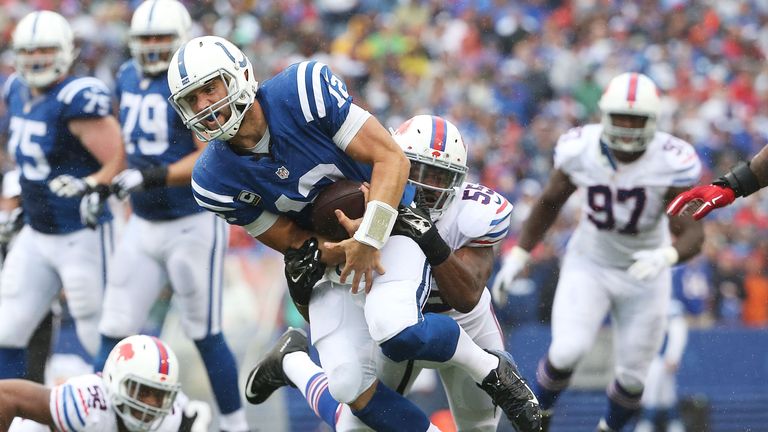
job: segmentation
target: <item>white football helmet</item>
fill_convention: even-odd
[[[605,90],[599,102],[599,107],[602,113],[602,123],[603,127],[602,138],[609,148],[624,152],[642,152],[653,138],[656,131],[656,122],[660,109],[660,100],[657,87],[648,76],[638,73],[624,73],[612,79]],[[614,125],[612,116],[618,114],[637,116],[647,118],[643,128],[622,127]]]
[[[245,114],[254,102],[258,84],[254,75],[252,65],[243,52],[230,42],[222,38],[214,36],[203,36],[191,40],[183,45],[173,56],[168,72],[168,81],[171,92],[169,100],[183,120],[186,126],[192,129],[201,140],[206,141],[217,139],[228,140],[235,136]],[[186,97],[209,82],[215,79],[221,79],[225,84],[228,92],[225,97],[198,112],[187,102]],[[224,122],[218,120],[217,113],[227,107],[232,111]],[[208,119],[216,119],[217,128],[209,130],[202,120]]]
[[[112,349],[106,361],[102,375],[110,402],[129,431],[150,431],[158,428],[167,414],[171,412],[173,403],[180,388],[179,379],[179,362],[170,347],[157,338],[144,335],[135,335],[123,339]]]
[[[394,132],[393,137],[411,162],[411,169],[408,182],[416,187],[416,204],[420,207],[429,209],[431,218],[437,221],[455,196],[456,188],[462,184],[467,172],[467,150],[456,126],[442,117],[427,115],[418,115],[406,121]]]
[[[191,26],[191,18],[183,4],[175,0],[145,0],[135,11],[131,20],[129,48],[133,57],[140,66],[144,74],[155,75],[167,71],[173,53],[187,40]],[[146,40],[148,36],[169,36],[173,39],[166,43],[154,43]]]
[[[67,74],[76,54],[74,46],[74,37],[71,27],[65,18],[56,12],[44,10],[30,13],[20,20],[13,33],[13,48],[16,58],[16,70],[21,78],[32,88],[46,88]],[[41,48],[51,48],[55,49],[51,54],[33,53],[32,51]]]

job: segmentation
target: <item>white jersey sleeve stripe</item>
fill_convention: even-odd
[[[223,204],[230,203],[234,203],[234,197],[225,195],[217,194],[213,192],[207,190],[203,188],[193,180],[191,182],[194,191],[198,194],[204,197]]]
[[[306,72],[307,66],[309,62],[303,62],[299,64],[297,72],[297,84],[300,103],[301,109],[305,119],[308,123],[314,120],[309,104],[306,86]]]
[[[322,92],[320,77],[322,68],[326,66],[323,63],[317,62],[313,65],[312,72],[312,87],[318,118],[324,118],[326,115],[325,104]]]
[[[82,90],[89,87],[100,87],[105,93],[110,94],[109,90],[103,82],[96,78],[90,77],[83,77],[75,80],[69,83],[61,89],[57,95],[57,100],[67,104],[71,103],[75,96]]]
[[[344,152],[351,141],[371,115],[370,113],[357,105],[353,103],[350,106],[348,114],[344,122],[336,133],[333,138],[334,143]]]
[[[217,206],[210,204],[207,203],[201,200],[197,197],[194,198],[199,206],[213,211],[220,212],[232,211],[236,210],[234,208]]]

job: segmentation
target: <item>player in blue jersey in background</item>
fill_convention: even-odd
[[[99,338],[97,329],[107,271],[107,257],[112,250],[111,215],[104,207],[112,178],[123,167],[124,159],[118,123],[112,114],[110,93],[106,85],[96,78],[70,76],[69,69],[76,55],[72,30],[63,16],[49,11],[38,11],[25,16],[18,24],[13,34],[13,48],[16,55],[16,74],[8,79],[3,90],[3,98],[9,113],[9,150],[20,170],[21,202],[25,223],[5,261],[0,284],[0,378],[21,377],[25,369],[26,348],[33,331],[50,309],[51,303],[63,288],[82,344],[92,354],[96,353]]]
[[[191,20],[186,8],[177,0],[146,0],[133,13],[130,31],[130,48],[133,59],[126,62],[118,71],[116,94],[120,107],[119,118],[126,148],[128,168],[115,177],[111,188],[120,199],[130,196],[132,213],[115,251],[112,271],[108,279],[99,331],[102,335],[100,351],[94,366],[99,371],[113,347],[124,337],[138,333],[146,323],[151,308],[166,284],[170,284],[181,315],[181,323],[186,335],[193,339],[205,365],[211,386],[221,413],[218,424],[221,430],[241,432],[248,430],[237,382],[237,366],[233,355],[222,333],[221,320],[223,262],[228,240],[228,229],[225,222],[200,208],[194,201],[190,185],[191,170],[205,144],[195,139],[167,102],[170,93],[165,74],[173,52],[188,39]]]
[[[398,214],[397,207],[402,198],[411,164],[383,126],[367,112],[353,103],[344,83],[324,64],[309,60],[293,65],[258,86],[249,59],[226,39],[210,36],[190,40],[175,53],[167,75],[172,94],[171,101],[186,124],[205,140],[213,140],[200,156],[193,172],[192,185],[198,204],[234,224],[244,226],[252,236],[280,252],[301,248],[312,235],[308,218],[312,201],[323,187],[343,178],[371,183],[366,210],[353,237],[337,243],[324,243],[321,248],[325,263],[333,264],[346,263],[338,275],[332,267],[313,289],[308,308],[312,337],[328,380],[329,391],[337,401],[349,404],[355,415],[374,430],[393,431],[435,430],[425,415],[414,405],[376,380],[375,354],[380,350],[393,361],[427,360],[459,366],[494,399],[512,421],[530,414],[530,424],[538,422],[539,409],[528,410],[530,399],[516,398],[513,388],[521,383],[507,354],[492,354],[481,349],[454,320],[444,315],[420,312],[431,291],[430,266],[443,265],[452,253],[446,242],[432,241],[423,253],[412,239],[402,236],[388,237]],[[353,221],[340,217],[349,228]]]

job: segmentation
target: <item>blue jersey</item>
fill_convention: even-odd
[[[218,214],[232,224],[243,225],[251,224],[265,212],[286,215],[303,227],[309,228],[309,205],[322,188],[340,179],[369,181],[372,169],[370,165],[355,161],[342,150],[349,142],[367,117],[359,114],[362,110],[357,108],[357,115],[349,115],[353,100],[347,93],[345,84],[332,73],[328,66],[314,61],[293,64],[271,79],[263,83],[257,93],[256,98],[264,113],[268,127],[269,154],[238,154],[225,142],[212,142],[198,160],[193,171],[193,188],[196,199],[201,206]]]
[[[94,157],[68,129],[69,120],[106,117],[110,115],[111,101],[109,90],[104,83],[94,77],[69,77],[47,89],[45,93],[33,98],[29,88],[15,75],[7,80],[3,89],[3,97],[9,113],[9,133],[8,152],[13,155],[20,170],[21,199],[26,221],[36,231],[51,234],[63,234],[85,228],[81,222],[79,210],[80,198],[64,198],[56,196],[49,188],[49,181],[64,173],[77,177],[83,177],[100,170],[100,164]],[[99,224],[111,219],[110,211],[106,210],[99,218]]]
[[[156,77],[143,77],[135,61],[131,60],[122,65],[118,73],[116,93],[120,108],[119,117],[126,149],[128,166],[139,170],[152,166],[169,165],[194,152],[197,148],[192,138],[192,133],[184,124],[167,100],[171,93],[164,74]],[[138,216],[148,220],[167,220],[174,219],[202,211],[193,198],[190,186],[175,186],[171,187],[161,187],[131,193],[131,202],[133,210]]]

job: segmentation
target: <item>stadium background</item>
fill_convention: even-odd
[[[354,99],[390,127],[415,114],[428,112],[448,117],[459,127],[470,150],[470,178],[504,193],[516,206],[508,248],[548,175],[554,143],[558,135],[574,125],[599,120],[596,103],[608,79],[627,70],[641,71],[652,77],[664,92],[660,128],[692,142],[705,164],[704,183],[768,144],[768,0],[633,1],[586,0],[468,1],[444,0],[256,0],[184,1],[193,18],[193,35],[212,34],[227,37],[243,48],[252,60],[258,79],[266,79],[283,67],[307,57],[322,59],[344,78]],[[692,326],[691,342],[681,369],[680,390],[691,413],[709,417],[709,429],[715,431],[768,431],[768,269],[768,193],[762,192],[710,215],[705,222],[707,238],[703,255],[676,271],[676,291],[686,299]],[[249,240],[242,232],[234,231],[227,267],[223,325],[245,375],[264,349],[287,324],[300,325],[300,319],[285,303],[280,257]],[[129,56],[126,43],[128,24],[137,1],[0,0],[0,83],[13,71],[13,56],[8,47],[14,23],[32,9],[54,9],[70,19],[82,52],[74,67],[77,74],[92,74],[112,85],[117,67]],[[557,257],[579,216],[575,206],[568,207],[546,242],[537,249],[530,274],[519,282],[509,304],[499,310],[512,351],[528,375],[546,346],[548,312],[557,275]],[[586,430],[593,426],[602,408],[610,341],[605,339],[582,368],[577,386],[582,392],[570,392],[554,430]],[[302,401],[284,393],[259,407],[249,407],[249,418],[259,431],[314,430],[319,427]],[[211,400],[193,344],[182,337],[171,309],[162,332],[184,361],[184,386],[192,396]],[[420,393],[415,396],[434,409],[440,399]],[[7,170],[8,158],[2,154],[0,164]]]

